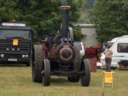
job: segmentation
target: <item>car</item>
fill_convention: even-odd
[[[24,23],[16,23],[4,22],[6,23],[1,23],[0,28],[0,63],[24,63],[28,66],[29,66],[32,60],[31,58],[32,56],[32,30],[29,26],[28,28]]]

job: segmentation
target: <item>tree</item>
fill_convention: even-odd
[[[93,10],[93,14],[95,17],[93,19],[96,24],[97,31],[98,35],[98,40],[102,42],[109,40],[114,37],[126,34],[128,34],[128,22],[127,24],[128,20],[128,1],[126,0],[97,0],[95,6]]]
[[[24,22],[31,26],[33,29],[35,33],[36,38],[43,38],[41,37],[45,34],[55,34],[59,28],[61,21],[61,13],[59,9],[60,4],[60,0],[0,0],[0,20],[1,22],[5,21],[9,21],[14,19],[19,22]],[[70,5],[72,5],[72,11],[70,15],[71,15],[71,20],[72,22],[76,22],[79,17],[79,6],[77,8],[77,5],[79,5],[78,2],[77,3],[72,0],[68,0]]]
[[[17,4],[17,10],[19,13],[20,14],[18,18],[16,19],[19,21],[23,21],[29,25],[33,28],[35,33],[36,39],[38,38],[42,38],[44,35],[45,34],[54,34],[58,28],[59,27],[60,17],[58,7],[59,7],[59,3],[57,2],[52,2],[49,0],[28,0],[28,2],[24,2],[20,3]],[[21,1],[23,0],[19,0]]]
[[[15,9],[16,5],[16,4],[15,0],[0,0],[0,22],[12,20],[12,19],[17,18],[18,13],[17,12]]]

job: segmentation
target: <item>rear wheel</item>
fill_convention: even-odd
[[[84,59],[83,64],[83,70],[81,70],[85,73],[81,76],[81,85],[84,86],[89,86],[90,84],[90,80],[91,76],[90,78],[90,72],[89,61],[86,59]]]
[[[43,54],[42,50],[42,46],[40,45],[35,45],[34,48],[34,62],[32,64],[32,80],[35,82],[41,82],[42,80],[42,74],[41,76],[42,66],[43,55],[42,52]]]
[[[44,67],[43,65],[42,76],[42,83],[45,87],[46,86],[50,85],[50,63],[48,59],[44,59],[44,64],[43,62]]]

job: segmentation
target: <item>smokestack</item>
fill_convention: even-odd
[[[66,38],[70,37],[69,36],[69,18],[70,20],[69,16],[69,12],[71,8],[72,7],[68,4],[67,0],[61,0],[61,4],[60,8],[62,13],[62,23],[61,28],[62,36]]]

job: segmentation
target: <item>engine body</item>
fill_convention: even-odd
[[[76,49],[77,50],[75,46],[74,46],[72,42],[68,41],[64,41],[59,44],[55,44],[53,43],[51,48],[50,49],[47,45],[47,42],[43,42],[42,47],[44,47],[43,49],[43,53],[45,53],[44,58],[48,58],[50,60],[51,64],[51,70],[54,71],[61,71],[59,70],[64,71],[73,71],[74,67],[74,65],[73,67],[76,57],[78,58],[76,59],[80,62],[79,63],[81,62],[79,58],[75,55],[77,55],[79,56],[80,52],[79,54],[79,51],[77,51],[78,53],[76,54]],[[78,64],[79,66],[81,65],[79,64]],[[78,70],[80,70],[79,68]]]
[[[67,76],[69,81],[74,82],[78,82],[81,77],[81,82],[82,86],[89,86],[90,82],[90,71],[89,67],[88,60],[86,60],[80,56],[80,51],[76,45],[74,43],[75,41],[71,38],[69,28],[69,11],[71,7],[71,6],[67,5],[69,4],[64,2],[67,0],[64,1],[60,3],[62,3],[60,7],[62,14],[62,23],[60,26],[59,34],[58,34],[55,36],[51,37],[49,36],[47,37],[38,44],[34,46],[34,61],[32,65],[32,77],[34,82],[42,82],[44,86],[48,86],[50,83],[50,76],[52,75],[63,76]]]

